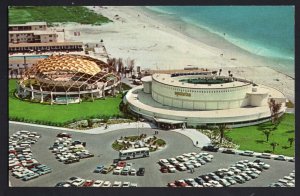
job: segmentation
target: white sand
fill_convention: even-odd
[[[183,68],[187,65],[196,65],[200,67],[209,68],[223,69],[223,73],[227,75],[227,70],[231,70],[234,75],[250,79],[257,83],[261,83],[276,88],[282,92],[294,103],[294,75],[288,76],[270,68],[279,63],[269,61],[265,59],[251,54],[229,43],[222,38],[216,36],[203,31],[198,37],[203,38],[201,42],[189,36],[174,25],[166,23],[169,21],[163,21],[149,12],[145,12],[142,8],[132,7],[88,7],[113,20],[113,22],[99,26],[72,24],[66,24],[62,25],[66,32],[65,36],[67,41],[81,41],[85,43],[94,42],[99,42],[102,38],[110,57],[123,58],[124,60],[128,58],[135,59],[136,65],[143,68],[160,69],[178,69]],[[195,30],[191,28],[183,27],[185,32]],[[81,36],[74,36],[74,32],[80,32]],[[114,16],[118,14],[119,20]]]

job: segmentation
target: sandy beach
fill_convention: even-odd
[[[294,74],[277,71],[271,68],[282,63],[273,61],[252,54],[239,48],[222,38],[204,31],[198,31],[197,38],[188,35],[188,32],[196,31],[194,28],[182,26],[175,21],[167,20],[163,20],[149,11],[139,7],[125,7],[88,7],[91,9],[111,19],[113,22],[98,26],[71,24],[61,24],[59,28],[65,28],[65,39],[68,41],[81,41],[85,43],[93,43],[98,42],[102,39],[110,57],[122,58],[125,60],[128,58],[134,59],[137,65],[143,68],[158,69],[178,69],[183,68],[187,65],[195,65],[199,67],[213,69],[218,69],[222,68],[222,72],[227,75],[229,69],[236,76],[249,79],[255,82],[270,86],[280,90],[294,103]],[[80,36],[74,36],[74,32],[80,32]]]

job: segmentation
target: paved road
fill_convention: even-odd
[[[160,159],[174,157],[183,153],[192,152],[200,152],[201,150],[193,145],[192,141],[187,137],[181,134],[174,132],[158,130],[159,132],[158,136],[167,142],[167,146],[162,150],[152,153],[150,157],[146,158],[131,160],[133,164],[134,168],[145,167],[146,171],[145,176],[141,177],[135,176],[117,176],[110,174],[96,174],[92,173],[96,165],[101,163],[106,165],[111,164],[113,159],[118,157],[118,153],[111,148],[112,142],[122,136],[138,134],[136,129],[124,129],[103,134],[96,135],[74,132],[70,132],[73,136],[73,140],[78,139],[87,142],[87,149],[96,155],[93,158],[82,160],[78,163],[67,165],[57,161],[48,148],[54,141],[57,133],[62,132],[58,130],[37,127],[33,127],[26,125],[16,125],[10,124],[10,134],[20,130],[36,131],[42,135],[38,142],[32,146],[32,152],[38,161],[47,165],[53,169],[52,173],[27,182],[22,181],[10,176],[12,186],[52,187],[58,182],[66,180],[70,177],[75,176],[82,177],[86,179],[96,179],[109,180],[112,182],[116,180],[134,182],[138,183],[138,186],[153,187],[166,186],[167,183],[178,179],[190,177],[195,177],[199,175],[214,171],[220,168],[225,168],[237,161],[245,159],[252,160],[256,158],[243,157],[238,155],[231,155],[220,153],[211,153],[215,157],[212,163],[208,163],[200,168],[195,170],[193,174],[186,172],[178,172],[174,174],[163,174],[159,172],[159,166],[156,162]],[[264,161],[272,166],[270,169],[262,173],[258,179],[250,181],[238,186],[266,186],[284,176],[289,174],[294,168],[294,163],[271,160]],[[139,130],[139,134],[144,133],[148,135],[153,134],[155,129],[144,128]]]

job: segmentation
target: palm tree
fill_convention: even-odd
[[[290,147],[291,147],[294,141],[294,138],[292,137],[290,138],[288,138],[288,142],[290,143]]]
[[[271,98],[268,103],[271,114],[272,122],[276,127],[276,125],[278,122],[279,117],[278,113],[281,107],[281,103],[276,103],[276,101],[272,98]]]
[[[227,125],[225,124],[219,124],[221,125],[217,125],[217,129],[215,129],[219,132],[220,136],[220,142],[218,143],[222,144],[223,139],[225,135],[225,131],[228,131],[229,129]]]
[[[279,144],[275,142],[272,142],[270,145],[272,146],[273,150],[272,152],[274,152],[277,145],[278,147]]]
[[[268,142],[270,134],[271,134],[271,130],[267,129],[262,131],[263,133],[266,137],[266,141]]]

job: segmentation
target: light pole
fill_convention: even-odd
[[[138,137],[140,135],[139,132],[139,119],[137,122],[137,127]]]

